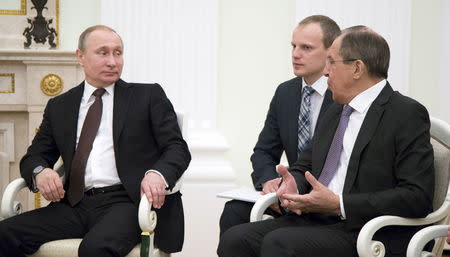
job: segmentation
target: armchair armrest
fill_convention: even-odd
[[[447,232],[450,226],[448,225],[435,225],[431,226],[422,229],[413,236],[408,246],[407,251],[407,257],[435,257],[435,255],[431,253],[427,252],[422,252],[425,245],[430,241],[435,238],[442,237],[447,237]]]
[[[142,231],[147,232],[153,232],[154,228],[156,227],[157,219],[156,213],[150,208],[152,207],[146,196],[144,194],[141,198],[139,206],[138,214],[139,224]],[[166,190],[166,195],[169,195],[177,192],[181,189],[182,183],[182,178],[180,178],[176,183],[172,190]]]
[[[14,201],[18,193],[21,189],[26,188],[26,184],[24,179],[22,178],[18,178],[9,183],[4,192],[1,203],[1,216],[5,219],[16,215],[21,213],[22,211],[22,206],[20,202],[16,201]]]
[[[269,193],[265,195],[264,195],[256,201],[251,211],[250,218],[250,222],[253,222],[272,218],[274,218],[269,215],[264,215],[265,210],[271,205],[275,203],[277,203],[278,199],[275,192],[271,193]]]
[[[357,242],[357,247],[358,255],[362,257],[380,257],[385,255],[385,247],[383,243],[379,241],[372,240],[374,234],[380,229],[386,226],[396,225],[407,226],[418,226],[432,224],[444,220],[447,216],[450,209],[450,200],[448,197],[439,209],[431,213],[424,218],[406,218],[395,216],[381,216],[373,219],[366,223],[361,230],[358,237]]]

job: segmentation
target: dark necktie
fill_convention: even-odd
[[[75,205],[83,198],[85,186],[84,183],[85,170],[88,158],[92,148],[93,142],[96,136],[100,124],[102,113],[102,105],[103,107],[101,96],[107,91],[103,88],[98,88],[91,94],[95,96],[95,100],[88,110],[81,132],[77,148],[73,158],[72,163],[69,181],[69,187],[67,193],[67,197],[71,206]]]
[[[299,114],[298,127],[298,154],[300,154],[308,144],[313,133],[311,131],[311,95],[314,91],[313,87],[308,86],[304,86],[302,90],[302,98],[300,110]]]
[[[342,151],[343,147],[343,139],[347,125],[348,127],[349,118],[354,109],[350,105],[345,105],[343,108],[340,119],[338,127],[336,130],[334,137],[329,149],[324,166],[318,180],[321,183],[326,186],[330,183],[336,172],[339,164]]]

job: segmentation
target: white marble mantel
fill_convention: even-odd
[[[83,79],[83,75],[82,70],[76,59],[75,51],[43,50],[0,49],[0,127],[2,128],[3,142],[8,144],[3,147],[0,150],[8,154],[9,164],[9,174],[2,174],[0,182],[0,188],[13,179],[19,177],[19,161],[25,152],[42,120],[43,111],[48,100],[52,97],[45,94],[41,89],[41,81],[47,74],[55,74],[60,77],[63,83],[62,93],[79,84]],[[23,193],[22,200],[25,204],[25,209],[32,209],[34,206],[34,199],[32,194]]]

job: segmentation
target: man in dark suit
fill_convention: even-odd
[[[293,70],[296,77],[279,85],[270,104],[265,123],[257,142],[251,160],[253,167],[252,180],[256,190],[262,190],[263,194],[274,192],[278,189],[279,179],[275,168],[279,163],[284,150],[289,164],[292,165],[297,159],[299,153],[303,147],[300,137],[306,137],[304,144],[312,137],[317,120],[328,107],[332,101],[331,92],[327,90],[326,78],[321,74],[325,65],[326,52],[340,32],[339,26],[330,18],[322,15],[313,15],[302,20],[294,30],[292,36],[292,58]],[[220,219],[220,234],[235,225],[249,222],[250,214],[253,203],[236,200],[232,200],[226,203]],[[310,96],[310,108],[307,113],[301,112],[302,98],[306,97],[302,92],[309,88],[315,89]],[[303,116],[309,118],[309,133],[299,133],[299,120]],[[272,206],[273,209],[268,212],[273,215],[278,215],[278,206]]]
[[[218,250],[219,256],[299,256],[344,257],[357,256],[356,241],[360,229],[369,220],[381,215],[395,215],[414,218],[423,217],[432,211],[434,180],[433,153],[429,132],[430,124],[428,112],[423,106],[414,100],[394,91],[386,80],[389,63],[389,48],[383,37],[368,29],[364,30],[351,30],[338,37],[330,48],[324,73],[328,78],[329,89],[333,92],[333,103],[319,122],[311,145],[299,156],[299,160],[287,170],[284,166],[277,166],[284,181],[277,192],[283,207],[290,211],[287,215],[271,220],[245,224],[233,227],[222,235]],[[405,256],[407,243],[414,230],[407,227],[383,230],[376,236],[387,240],[387,256]]]
[[[80,35],[77,58],[85,73],[85,81],[78,86],[48,101],[40,128],[26,154],[21,160],[20,167],[22,176],[31,190],[40,192],[44,198],[51,202],[49,206],[31,211],[0,222],[0,256],[22,256],[35,252],[43,243],[54,240],[70,238],[84,238],[78,250],[79,256],[125,256],[139,241],[140,230],[138,224],[137,211],[141,195],[145,194],[156,210],[158,217],[155,242],[160,249],[166,252],[180,251],[183,243],[184,221],[180,192],[165,197],[165,188],[172,188],[190,163],[190,155],[187,145],[182,137],[172,105],[159,85],[127,83],[120,79],[123,65],[123,44],[119,35],[109,27],[98,25],[87,29]],[[52,168],[60,155],[64,163],[65,183],[61,179]]]

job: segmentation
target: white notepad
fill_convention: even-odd
[[[217,197],[244,201],[249,202],[256,202],[262,195],[261,196],[261,191],[257,191],[253,188],[247,187],[242,187],[238,188],[223,192],[217,194]]]

